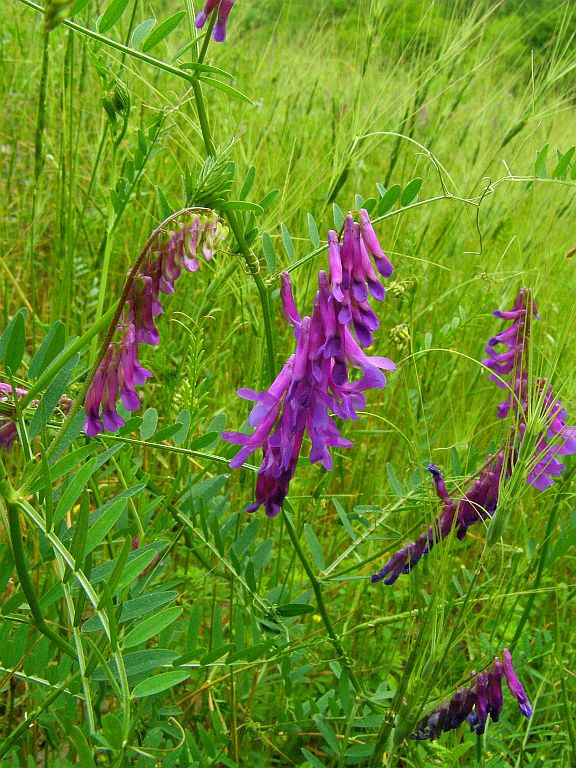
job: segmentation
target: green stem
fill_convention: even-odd
[[[27,716],[23,718],[19,724],[9,736],[0,743],[0,760],[4,757],[14,744],[15,745],[26,730],[30,729],[33,724],[42,712],[46,710],[62,693],[69,693],[68,689],[71,683],[75,682],[81,672],[76,672],[57,688],[33,710],[27,713]]]
[[[191,74],[180,68],[169,65],[162,61],[96,32],[72,21],[65,19],[61,24],[85,36],[95,40],[104,45],[119,51],[122,53],[189,82],[193,82],[195,75]],[[230,78],[230,74],[219,68],[193,62],[187,64],[187,68],[203,72],[209,72],[225,76]],[[19,0],[22,4],[39,12],[44,13],[46,9],[31,0]]]
[[[228,215],[228,222],[237,240],[239,247],[258,290],[261,306],[264,324],[268,365],[269,371],[269,384],[275,379],[275,354],[272,321],[268,291],[260,274],[260,265],[256,256],[250,249],[246,242],[240,225],[236,217],[235,213],[231,211]]]
[[[563,477],[561,487],[559,487],[556,493],[556,497],[549,516],[539,559],[538,568],[532,587],[521,618],[518,624],[514,635],[509,647],[512,650],[520,638],[531,613],[540,585],[543,576],[550,545],[552,533],[555,529],[558,512],[561,499],[564,498],[563,488],[567,486],[574,474],[574,470],[572,470]]]
[[[77,660],[76,654],[70,645],[47,625],[41,611],[30,576],[22,535],[19,516],[20,508],[20,500],[10,482],[2,460],[0,458],[0,494],[4,497],[6,505],[10,538],[15,566],[17,574],[35,624],[39,631],[73,659]]]
[[[340,639],[334,628],[326,608],[322,592],[320,583],[309,562],[302,548],[292,520],[288,512],[283,508],[282,513],[293,547],[307,574],[313,589],[322,619],[333,646],[343,666],[348,670],[352,684],[357,694],[365,698],[365,692],[352,667],[349,659],[343,647]]]
[[[260,274],[260,266],[259,261],[246,242],[241,225],[234,211],[229,211],[226,218],[236,238],[239,248],[257,288],[260,300],[265,331],[268,364],[269,372],[269,384],[275,379],[275,357],[272,324],[268,291]],[[206,152],[209,156],[214,156],[216,152],[209,123],[202,91],[200,83],[195,79],[192,83],[201,130]]]

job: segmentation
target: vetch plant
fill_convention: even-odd
[[[470,684],[459,690],[448,700],[444,701],[439,707],[421,719],[416,730],[411,737],[417,740],[437,740],[441,733],[456,729],[465,721],[469,723],[470,729],[479,735],[483,734],[489,717],[494,722],[498,722],[503,706],[502,679],[505,678],[511,694],[517,700],[520,711],[527,718],[532,717],[532,706],[515,672],[510,651],[505,647],[502,652],[502,662],[496,657],[488,669],[478,674],[474,673]]]

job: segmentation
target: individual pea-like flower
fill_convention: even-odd
[[[213,33],[213,39],[217,42],[223,42],[226,38],[226,27],[228,18],[234,4],[235,0],[206,0],[204,7],[197,15],[195,19],[195,24],[196,28],[202,29],[208,18],[214,11],[217,7],[217,18]]]
[[[309,456],[311,463],[319,462],[329,471],[332,467],[332,458],[329,448],[352,448],[352,442],[342,437],[332,417],[332,412],[343,420],[358,418],[358,410],[365,408],[365,390],[386,386],[386,379],[383,370],[393,370],[396,365],[385,357],[365,355],[346,326],[339,322],[337,301],[331,292],[326,272],[320,271],[318,278],[318,288],[311,317],[301,317],[294,302],[289,275],[283,273],[281,295],[285,316],[294,328],[296,351],[288,360],[268,390],[260,392],[245,388],[238,391],[238,395],[255,403],[248,421],[254,432],[250,435],[237,432],[224,432],[222,439],[243,446],[230,463],[231,468],[239,468],[259,447],[264,451],[256,486],[256,500],[248,509],[253,512],[263,503],[268,516],[273,517],[280,511],[295,471],[305,433],[311,441]],[[349,366],[360,370],[363,374],[357,381],[349,381]]]
[[[528,718],[532,716],[532,706],[515,672],[509,650],[504,648],[502,652],[503,662],[496,658],[487,670],[478,674],[474,673],[470,684],[459,690],[448,700],[443,701],[439,707],[421,719],[411,738],[418,740],[437,740],[443,732],[453,730],[460,726],[464,721],[468,721],[471,730],[479,734],[483,734],[489,716],[494,722],[498,722],[503,706],[502,677],[506,679],[510,691],[517,701],[521,713]]]
[[[23,388],[16,387],[14,392],[11,385],[4,382],[0,382],[0,414],[0,445],[9,452],[18,436],[18,432],[16,422],[16,410],[12,404],[14,393],[19,401],[28,394],[28,390]],[[67,415],[72,403],[71,399],[66,395],[62,395],[58,402],[55,411],[59,411]],[[35,408],[39,406],[40,401],[35,399],[28,404],[28,407]]]
[[[455,530],[458,538],[463,539],[466,535],[468,528],[476,522],[492,517],[497,507],[500,485],[503,475],[509,473],[509,469],[504,469],[504,453],[500,452],[489,458],[468,491],[460,499],[452,499],[448,493],[441,473],[434,464],[429,464],[428,469],[432,475],[437,495],[442,503],[443,508],[441,513],[434,521],[432,525],[413,542],[407,544],[394,554],[378,573],[371,575],[372,584],[381,581],[388,585],[394,584],[401,574],[408,574],[417,564],[423,555],[429,553],[432,548]]]
[[[567,414],[560,401],[556,398],[546,378],[537,378],[534,382],[530,381],[528,346],[532,319],[538,317],[536,304],[528,290],[524,288],[519,292],[512,310],[508,311],[497,310],[493,312],[496,317],[513,321],[511,325],[489,340],[486,350],[490,356],[482,362],[494,372],[489,376],[501,387],[507,387],[509,391],[508,399],[498,405],[498,416],[504,419],[511,411],[516,417],[515,428],[521,440],[525,437],[531,400],[532,409],[537,408],[546,425],[536,437],[535,449],[525,481],[540,490],[546,490],[566,468],[556,457],[560,455],[571,455],[576,453],[576,427],[566,425]],[[507,347],[505,352],[495,352],[499,344]]]
[[[174,230],[162,231],[152,243],[143,264],[131,278],[117,328],[120,335],[119,340],[110,344],[91,383],[85,399],[86,419],[84,431],[92,437],[105,430],[115,432],[126,423],[117,411],[118,397],[126,409],[132,413],[142,404],[134,386],[143,385],[153,374],[141,365],[137,349],[140,344],[155,345],[160,344],[160,335],[155,320],[162,312],[161,296],[174,293],[176,283],[183,271],[194,272],[198,270],[200,253],[206,261],[210,260],[227,232],[216,213],[201,216],[195,213],[187,222]]]

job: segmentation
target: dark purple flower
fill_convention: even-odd
[[[500,483],[503,473],[504,454],[500,452],[488,460],[469,490],[459,499],[452,499],[448,493],[440,471],[433,463],[428,466],[434,480],[437,494],[443,505],[443,510],[430,527],[414,542],[407,544],[392,556],[380,571],[371,576],[372,584],[381,581],[388,585],[394,584],[400,575],[408,573],[414,568],[424,554],[428,553],[437,543],[445,538],[455,528],[458,539],[463,539],[469,527],[480,520],[492,517],[497,507]]]
[[[89,388],[85,401],[86,419],[84,430],[91,437],[105,430],[114,432],[125,423],[116,410],[118,395],[127,411],[133,411],[142,405],[134,386],[143,384],[153,374],[141,365],[138,354],[138,344],[158,345],[160,341],[160,335],[154,319],[163,312],[160,296],[174,293],[175,284],[184,270],[194,273],[198,268],[200,251],[206,261],[210,260],[225,233],[220,219],[216,214],[202,215],[195,214],[187,222],[175,230],[162,232],[151,246],[147,259],[134,278],[130,286],[117,330],[122,334],[119,341],[110,345]]]
[[[511,655],[508,649],[504,648],[502,652],[503,658],[503,670],[510,692],[516,698],[520,710],[523,715],[527,717],[532,717],[532,709],[531,704],[516,674],[514,669]]]
[[[256,500],[249,509],[253,511],[263,503],[270,517],[278,513],[287,494],[290,481],[293,477],[305,433],[311,441],[309,456],[311,463],[319,462],[329,471],[332,467],[332,458],[329,448],[352,448],[352,442],[342,437],[331,413],[344,420],[358,418],[357,410],[365,408],[365,390],[384,387],[387,381],[381,370],[393,370],[396,365],[385,357],[369,357],[361,349],[346,326],[338,322],[336,300],[330,290],[327,275],[321,270],[318,279],[319,290],[316,295],[312,317],[301,317],[294,302],[289,277],[285,272],[282,277],[281,297],[286,318],[294,328],[296,351],[288,360],[269,389],[259,393],[249,389],[240,389],[238,395],[255,403],[247,423],[256,430],[251,435],[235,432],[225,432],[221,437],[229,442],[243,446],[229,465],[238,469],[259,447],[264,451],[256,488]],[[361,370],[363,375],[358,381],[348,382],[348,366]]]
[[[532,383],[529,378],[528,343],[532,318],[538,318],[536,304],[527,289],[521,289],[511,311],[496,311],[492,313],[497,317],[513,321],[510,326],[489,340],[486,350],[490,356],[482,362],[494,372],[490,376],[499,386],[509,388],[508,399],[498,405],[498,416],[503,419],[512,411],[516,416],[515,428],[520,438],[525,439],[530,397],[533,410],[537,409],[546,423],[545,429],[537,436],[535,449],[526,482],[540,490],[545,490],[567,468],[555,458],[559,455],[576,454],[576,427],[566,425],[567,415],[560,401],[555,398],[551,387],[546,379],[541,378]],[[499,345],[505,346],[507,350],[499,354],[494,349]]]
[[[503,706],[502,677],[505,676],[512,694],[518,701],[521,712],[527,717],[532,717],[532,708],[522,686],[515,675],[510,654],[507,649],[503,649],[504,664],[496,658],[488,670],[479,674],[473,673],[471,684],[456,692],[450,700],[443,701],[439,707],[421,719],[411,738],[418,740],[437,740],[443,732],[453,730],[467,720],[471,730],[479,734],[484,733],[488,716],[497,723]]]
[[[229,14],[234,4],[235,0],[207,0],[202,10],[197,15],[195,21],[195,25],[198,29],[203,27],[209,15],[218,7],[217,18],[213,33],[213,39],[217,42],[223,42],[226,38],[226,26]]]

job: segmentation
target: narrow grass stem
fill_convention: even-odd
[[[17,574],[35,624],[39,631],[58,646],[61,650],[73,659],[78,660],[73,647],[48,626],[42,614],[38,600],[30,576],[28,564],[24,546],[19,516],[20,510],[20,499],[9,481],[7,472],[3,463],[0,458],[0,493],[5,500],[8,522],[8,527],[14,562]]]
[[[302,548],[292,519],[287,511],[283,508],[282,513],[288,533],[297,556],[304,568],[312,586],[316,599],[319,611],[328,634],[341,663],[348,671],[350,676],[350,680],[357,694],[363,697],[366,696],[364,689],[356,675],[339,637],[335,630],[325,605],[320,582],[313,570]]]

